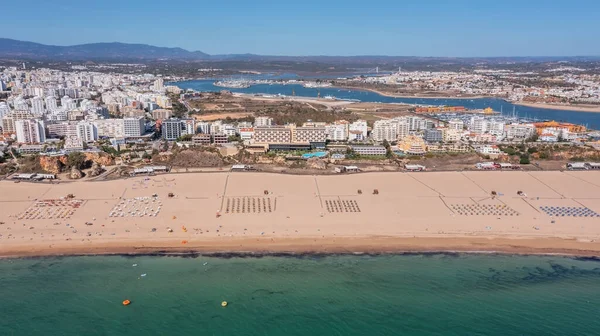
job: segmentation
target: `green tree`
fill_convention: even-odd
[[[69,154],[67,159],[67,163],[69,167],[74,167],[78,169],[80,169],[84,168],[85,162],[85,155],[81,152],[74,152]]]
[[[527,142],[536,142],[539,138],[539,134],[538,136],[537,132],[535,133],[525,140]]]
[[[522,154],[520,157],[520,164],[530,164],[530,159],[528,155],[526,154]]]
[[[188,134],[184,134],[186,135],[183,135],[177,138],[177,141],[191,141],[193,136],[194,135]]]

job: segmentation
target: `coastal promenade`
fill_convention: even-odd
[[[600,255],[600,202],[600,171],[581,172],[467,172],[377,173],[331,176],[303,176],[257,173],[214,173],[163,175],[111,181],[46,184],[0,182],[0,203],[3,210],[0,216],[0,256],[124,253],[255,252],[330,253],[432,251],[489,251],[519,253],[553,253],[587,255]]]

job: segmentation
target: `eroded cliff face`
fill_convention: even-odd
[[[85,152],[87,153],[84,153],[86,157],[86,161],[91,161],[92,163],[96,163],[100,165],[101,166],[107,166],[114,165],[114,157],[111,155],[103,152],[97,153],[89,152]]]
[[[40,165],[44,171],[55,174],[58,174],[65,171],[68,167],[67,163],[68,159],[67,155],[61,155],[57,156],[40,156],[39,160]],[[114,158],[112,155],[105,153],[91,153],[88,152],[84,153],[86,161],[90,162],[88,167],[95,163],[101,166],[108,166],[114,164]]]
[[[57,174],[61,172],[66,169],[67,163],[67,156],[39,156],[39,161],[40,165],[44,171],[54,174]]]

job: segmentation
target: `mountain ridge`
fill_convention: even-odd
[[[500,61],[504,60],[529,61],[533,60],[554,61],[567,59],[574,60],[599,60],[600,56],[515,56],[479,57],[401,56],[369,55],[341,56],[316,55],[310,56],[288,56],[262,55],[246,53],[212,55],[199,51],[190,51],[177,47],[160,47],[146,44],[115,42],[107,42],[91,43],[67,46],[57,46],[0,37],[0,57],[19,58],[41,60],[71,60],[75,61],[98,60],[159,60],[163,59],[180,60],[239,60],[288,61],[292,60],[301,61],[317,61],[354,60],[369,61],[378,60],[452,60],[456,61],[465,60],[489,60]]]

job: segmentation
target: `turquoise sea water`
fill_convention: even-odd
[[[503,335],[600,335],[600,262],[553,257],[478,255],[437,255],[428,255],[231,258],[131,257],[77,257],[12,260],[0,260],[0,335]],[[120,302],[129,298],[133,303],[125,308]],[[219,305],[224,299],[230,303],[225,309]]]
[[[328,95],[343,99],[354,99],[364,102],[399,103],[426,105],[437,105],[464,106],[471,109],[481,109],[490,107],[497,111],[501,111],[506,115],[512,115],[514,106],[515,114],[520,117],[533,119],[562,121],[585,125],[592,129],[600,130],[600,113],[595,113],[546,109],[515,105],[501,99],[490,98],[472,99],[447,99],[425,98],[399,98],[383,96],[374,92],[333,88],[306,88],[299,84],[284,85],[280,84],[261,84],[242,89],[226,89],[231,91],[251,94],[260,93],[291,96],[294,92],[296,96],[315,97],[319,94],[323,97]],[[173,83],[183,89],[191,89],[202,92],[213,91],[217,92],[224,89],[213,85],[214,80],[191,80]]]

